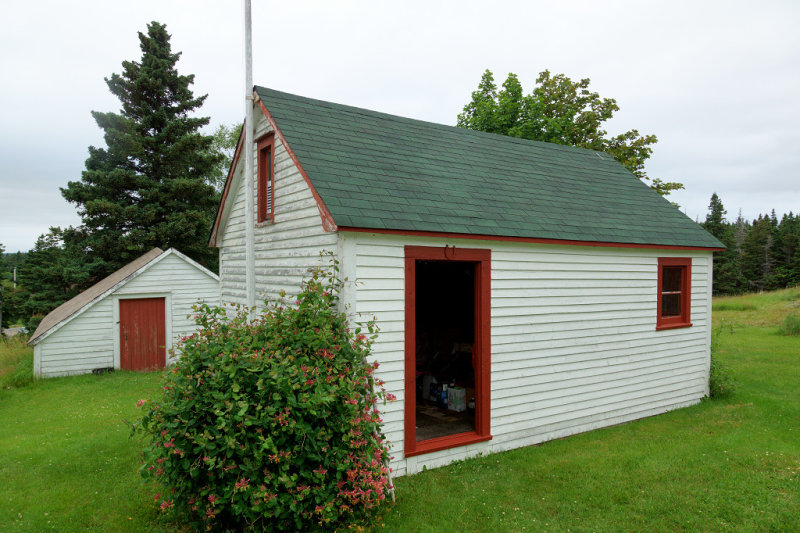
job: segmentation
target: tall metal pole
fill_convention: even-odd
[[[254,243],[254,226],[255,222],[254,209],[254,160],[253,145],[254,141],[253,102],[252,55],[251,4],[250,0],[244,0],[244,20],[245,32],[244,39],[245,73],[245,160],[244,176],[245,196],[245,230],[246,236],[245,255],[246,267],[245,271],[246,295],[246,306],[252,308],[255,304],[255,266]]]

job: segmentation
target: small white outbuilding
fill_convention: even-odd
[[[165,251],[155,248],[56,308],[44,318],[28,342],[34,346],[34,376],[51,377],[86,373],[104,369],[144,370],[162,368],[169,363],[168,353],[176,339],[190,334],[198,329],[191,317],[192,306],[200,301],[215,306],[219,301],[219,277],[175,249]]]

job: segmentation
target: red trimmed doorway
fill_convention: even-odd
[[[166,363],[165,304],[165,298],[153,298],[119,299],[120,337],[120,368],[124,370],[151,370],[164,368]]]
[[[463,249],[449,246],[441,247],[405,246],[405,456],[413,456],[491,439],[490,428],[490,301],[491,251],[486,249]]]

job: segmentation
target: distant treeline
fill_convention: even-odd
[[[19,301],[13,296],[20,292],[20,286],[19,273],[26,260],[27,254],[22,252],[10,253],[4,253],[4,246],[0,242],[0,328],[5,328],[18,321],[20,317],[17,308]]]
[[[700,224],[725,245],[727,250],[714,253],[713,289],[714,295],[724,295],[784,288],[800,284],[800,214],[796,215],[790,212],[778,219],[774,209],[768,214],[761,215],[751,222],[744,219],[740,214],[734,222],[728,222],[725,217],[727,213],[719,197],[714,193],[711,198],[705,222]]]

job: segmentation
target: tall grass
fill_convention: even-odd
[[[782,324],[779,328],[779,332],[783,335],[794,336],[800,335],[800,314],[795,313],[787,315]]]
[[[720,338],[725,328],[721,326],[713,330],[711,344],[709,384],[709,397],[713,399],[721,399],[730,397],[734,393],[736,386],[735,381],[727,364],[721,360],[720,351]]]
[[[33,381],[33,348],[27,345],[27,336],[19,335],[9,338],[0,335],[0,389],[22,387],[29,384]]]

